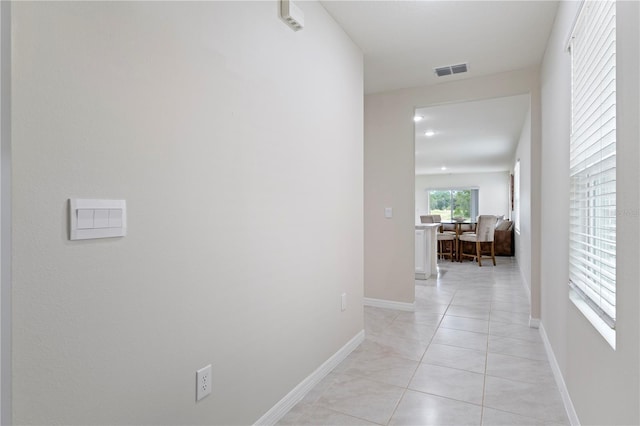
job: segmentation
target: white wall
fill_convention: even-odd
[[[640,301],[638,287],[640,248],[640,195],[638,190],[640,153],[638,142],[640,135],[638,128],[640,89],[638,84],[640,41],[640,5],[636,2],[617,2],[617,127],[618,131],[617,144],[617,299],[616,348],[615,352],[568,299],[568,153],[570,114],[570,59],[566,46],[577,9],[578,2],[561,2],[555,24],[544,59],[541,78],[542,94],[542,230],[541,280],[542,284],[542,323],[551,344],[581,424],[640,424],[639,401]]]
[[[478,199],[479,214],[489,214],[509,216],[509,195],[510,187],[509,174],[506,170],[505,172],[445,174],[423,175],[416,175],[415,184],[416,216],[416,223],[420,223],[419,215],[428,214],[428,191],[434,189],[459,188],[479,188]]]
[[[538,85],[539,69],[529,69],[429,86],[365,95],[364,131],[365,209],[365,297],[402,302],[413,302],[415,297],[414,264],[415,184],[414,147],[414,128],[413,117],[415,108],[450,103],[476,100],[530,93],[532,101],[532,120],[531,131],[532,145],[539,145],[539,89]],[[392,220],[384,217],[384,207],[394,207]],[[532,294],[540,283],[533,279]],[[534,239],[531,244],[539,250],[539,241]],[[534,238],[539,230],[534,222],[533,231]],[[536,196],[535,189],[531,198]]]
[[[519,230],[514,231],[515,239],[515,255],[523,278],[526,286],[531,290],[531,268],[532,258],[531,254],[532,228],[532,213],[533,211],[531,203],[532,187],[531,140],[531,114],[527,113],[515,154],[514,163],[518,160],[520,161],[520,206],[519,211],[520,215]]]
[[[363,288],[363,105],[362,54],[317,2],[303,2],[306,28],[296,34],[279,19],[277,2],[127,2],[15,3],[13,10],[13,252],[13,420],[15,424],[252,424],[363,328],[361,303]],[[126,198],[128,207],[128,235],[124,238],[69,242],[67,198]],[[195,370],[209,363],[213,364],[213,395],[195,403]],[[348,293],[349,309],[341,313],[340,293]]]

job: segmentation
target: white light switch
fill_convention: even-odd
[[[393,209],[390,207],[384,208],[385,218],[392,218],[393,214]]]
[[[122,216],[123,212],[122,209],[110,209],[109,212],[109,227],[122,227]]]
[[[70,220],[70,233],[69,238],[73,240],[103,238],[126,236],[126,200],[80,199],[70,199],[70,206],[69,210]]]
[[[109,210],[107,209],[98,209],[94,210],[94,224],[93,228],[108,228],[109,226]]]
[[[76,215],[77,213],[77,225],[78,229],[89,229],[93,228],[94,224],[94,210],[90,209],[78,209]]]

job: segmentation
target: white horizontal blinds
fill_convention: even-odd
[[[520,229],[520,160],[517,160],[514,169],[514,207],[515,225],[515,229],[519,231]]]
[[[570,269],[570,284],[609,325],[614,329],[616,314],[616,26],[616,1],[586,1],[577,20],[570,46],[572,61],[572,128],[570,147]]]

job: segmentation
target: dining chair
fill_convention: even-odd
[[[435,223],[433,216],[434,215],[421,215],[420,217],[421,223]]]
[[[455,232],[450,232],[446,231],[437,233],[438,249],[437,255],[441,258],[450,257],[452,262],[454,261],[458,248],[457,240]],[[448,242],[449,251],[445,251],[445,243]]]
[[[496,264],[495,255],[494,232],[495,232],[496,216],[490,215],[479,215],[477,223],[475,233],[466,233],[459,235],[460,245],[459,243],[460,256],[460,260],[464,257],[470,257],[477,261],[479,266],[482,267],[482,245],[490,244],[490,252],[494,267]],[[475,243],[475,253],[464,253],[464,242]]]
[[[445,230],[443,225],[439,229],[441,233],[447,233],[455,235],[453,236],[457,235],[456,231],[454,230]],[[442,223],[441,215],[431,215],[433,219],[434,223]]]
[[[457,254],[457,242],[456,233],[448,231],[443,232],[440,226],[440,231],[436,233],[437,237],[437,254],[439,258],[443,258],[449,256],[453,262],[455,257],[454,250]],[[421,223],[441,223],[441,219],[440,215],[422,215],[420,217]],[[445,241],[450,241],[449,252],[447,253],[444,249]]]

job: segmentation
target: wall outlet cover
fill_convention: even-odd
[[[212,389],[212,381],[211,377],[212,373],[212,368],[210,364],[196,371],[196,402],[202,399],[211,393]]]

